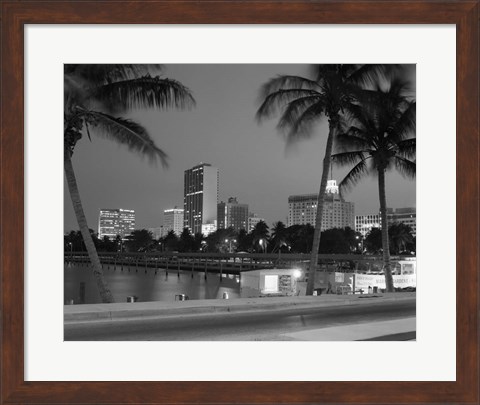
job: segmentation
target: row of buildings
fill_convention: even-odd
[[[193,234],[200,233],[207,235],[219,229],[225,229],[231,227],[236,231],[243,229],[250,231],[255,228],[256,224],[264,219],[249,211],[249,205],[238,202],[237,198],[233,197],[228,198],[227,202],[219,201],[219,170],[208,163],[201,163],[184,172],[184,208],[175,207],[164,211],[164,225],[149,229],[157,239],[173,231],[179,236],[184,228],[189,228]],[[113,209],[101,209],[99,217],[98,232],[100,238],[107,236],[114,239],[118,235],[124,237],[135,229],[135,215],[133,210]],[[126,221],[126,211],[132,216]]]
[[[405,208],[396,208],[398,209],[387,208],[387,221],[389,224],[394,223],[403,223],[411,227],[413,236],[416,236],[416,207],[407,207]],[[381,218],[380,213],[374,214],[355,216],[355,230],[365,236],[373,227],[380,228],[381,226]]]
[[[243,229],[250,231],[263,219],[250,212],[248,204],[239,203],[235,197],[231,197],[225,202],[219,200],[219,170],[208,163],[201,163],[184,172],[184,201],[183,208],[175,207],[164,211],[164,224],[159,227],[149,229],[156,238],[164,236],[173,230],[179,236],[186,226],[193,234],[200,233],[207,235],[218,229],[225,229],[231,227],[236,231]],[[350,227],[365,236],[372,228],[381,226],[381,219],[379,213],[355,216],[355,210],[354,203],[346,201],[340,194],[336,181],[332,179],[327,184],[322,217],[322,230]],[[118,235],[124,237],[135,229],[135,214],[133,210],[115,209],[100,209],[98,233],[100,237],[107,236],[114,239]],[[311,224],[315,225],[318,194],[306,194],[304,195],[293,195],[288,198],[288,209],[287,226]],[[416,236],[416,208],[387,209],[388,222],[403,222],[410,226]]]
[[[255,214],[248,211],[248,204],[239,204],[236,198],[230,197],[227,202],[220,202],[217,206],[217,219],[207,223],[201,224],[201,233],[206,236],[218,229],[225,229],[231,227],[238,231],[241,229],[247,230],[248,232],[255,228],[256,224],[264,219],[259,217]],[[176,207],[173,209],[164,210],[164,225],[153,228],[149,228],[153,235],[157,239],[166,235],[173,230],[175,234],[180,235],[184,228],[184,209],[180,209]],[[193,229],[187,225],[191,230]]]
[[[338,187],[335,180],[329,180],[327,184],[322,216],[322,231],[328,229],[349,227],[362,234],[363,238],[374,227],[381,228],[381,217],[379,212],[365,215],[355,215],[355,210],[354,203],[346,201],[339,193]],[[306,194],[304,195],[293,195],[288,198],[288,204],[289,208],[287,222],[288,226],[296,225],[315,224],[317,208],[318,194]],[[389,224],[394,223],[403,223],[411,227],[413,236],[416,236],[416,207],[396,208],[398,209],[387,208],[387,221]]]

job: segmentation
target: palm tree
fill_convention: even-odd
[[[257,112],[257,120],[260,122],[275,115],[278,111],[282,111],[277,128],[285,133],[287,146],[301,139],[313,137],[313,125],[322,119],[328,119],[329,129],[324,155],[322,174],[318,196],[315,229],[311,253],[306,294],[313,295],[315,275],[318,265],[318,255],[321,235],[324,197],[326,188],[334,138],[337,130],[341,114],[347,106],[354,100],[360,84],[368,84],[388,70],[388,66],[383,65],[328,64],[316,66],[313,79],[296,76],[283,75],[272,79],[264,84],[261,90],[261,98],[263,102]]]
[[[278,249],[279,255],[282,247],[287,245],[287,229],[285,225],[282,221],[278,221],[273,224],[271,236],[271,242],[273,242],[273,246],[272,253],[276,251]]]
[[[406,246],[413,242],[412,228],[408,225],[401,222],[397,222],[390,225],[388,230],[389,236],[390,251],[394,254],[400,254],[406,250]]]
[[[171,107],[182,108],[193,106],[195,102],[188,88],[176,81],[151,75],[152,72],[159,71],[159,65],[65,65],[64,70],[64,170],[77,221],[93,267],[93,271],[102,301],[113,302],[113,297],[104,278],[99,258],[89,231],[78,188],[72,163],[72,156],[77,143],[85,133],[91,140],[91,132],[126,146],[129,150],[149,159],[153,162],[160,160],[164,167],[167,165],[167,154],[157,147],[145,128],[138,123],[118,116],[129,110],[139,108],[151,108],[162,109]]]
[[[370,174],[377,174],[378,180],[382,235],[382,242],[384,269],[387,291],[394,291],[393,280],[390,265],[390,259],[385,182],[385,175],[387,171],[396,168],[404,177],[414,179],[416,170],[415,156],[416,150],[415,130],[416,126],[416,102],[405,95],[408,90],[408,84],[399,77],[395,77],[382,85],[378,84],[374,90],[365,91],[365,98],[362,104],[358,103],[349,107],[336,139],[339,152],[332,156],[336,164],[353,166],[339,185],[341,190],[353,186],[362,178]]]
[[[267,224],[263,221],[259,221],[255,226],[253,230],[252,229],[252,233],[253,239],[252,237],[254,247],[260,246],[264,254],[266,252],[267,246],[267,242],[269,235],[269,228]]]

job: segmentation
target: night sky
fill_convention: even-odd
[[[325,121],[316,126],[312,137],[286,150],[284,140],[276,129],[278,117],[259,125],[255,122],[255,114],[260,102],[258,97],[260,85],[278,74],[291,74],[309,76],[309,68],[305,65],[202,65],[191,64],[187,65],[165,65],[163,76],[178,80],[191,89],[198,105],[191,111],[134,111],[125,116],[139,122],[147,128],[157,145],[169,155],[169,167],[165,169],[159,164],[155,166],[113,142],[93,136],[91,143],[86,136],[77,145],[72,159],[89,227],[97,231],[99,208],[123,208],[136,210],[136,228],[158,227],[163,223],[163,210],[177,206],[183,209],[183,175],[185,170],[201,162],[211,163],[220,170],[220,182],[219,199],[225,201],[231,196],[237,197],[239,202],[249,204],[251,211],[266,219],[268,225],[280,220],[286,223],[289,195],[318,193],[328,125]],[[379,208],[377,180],[373,177],[364,179],[345,196],[346,200],[355,202],[355,215],[377,213]],[[406,180],[393,170],[387,174],[387,205],[393,208],[415,206],[415,181]],[[64,231],[78,229],[67,186],[64,182]],[[333,178],[340,182],[348,168],[338,169],[334,167]]]

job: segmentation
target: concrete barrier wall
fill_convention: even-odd
[[[366,292],[368,291],[368,287],[377,287],[382,290],[386,288],[384,275],[361,274],[333,272],[332,273],[322,272],[316,274],[315,288],[326,288],[330,287],[333,291],[336,291],[337,287],[348,285],[352,291],[362,289]],[[416,287],[416,277],[415,273],[410,275],[393,275],[394,288]]]

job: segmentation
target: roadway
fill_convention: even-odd
[[[290,340],[287,336],[298,332],[317,331],[324,328],[341,327],[352,325],[379,323],[415,317],[417,302],[413,299],[358,305],[338,306],[315,308],[292,308],[285,310],[254,311],[234,313],[222,313],[187,315],[126,320],[66,323],[64,329],[64,340],[69,341],[223,341]],[[398,340],[410,340],[416,336],[410,333],[406,335],[398,334]],[[388,341],[388,330],[382,333]]]

